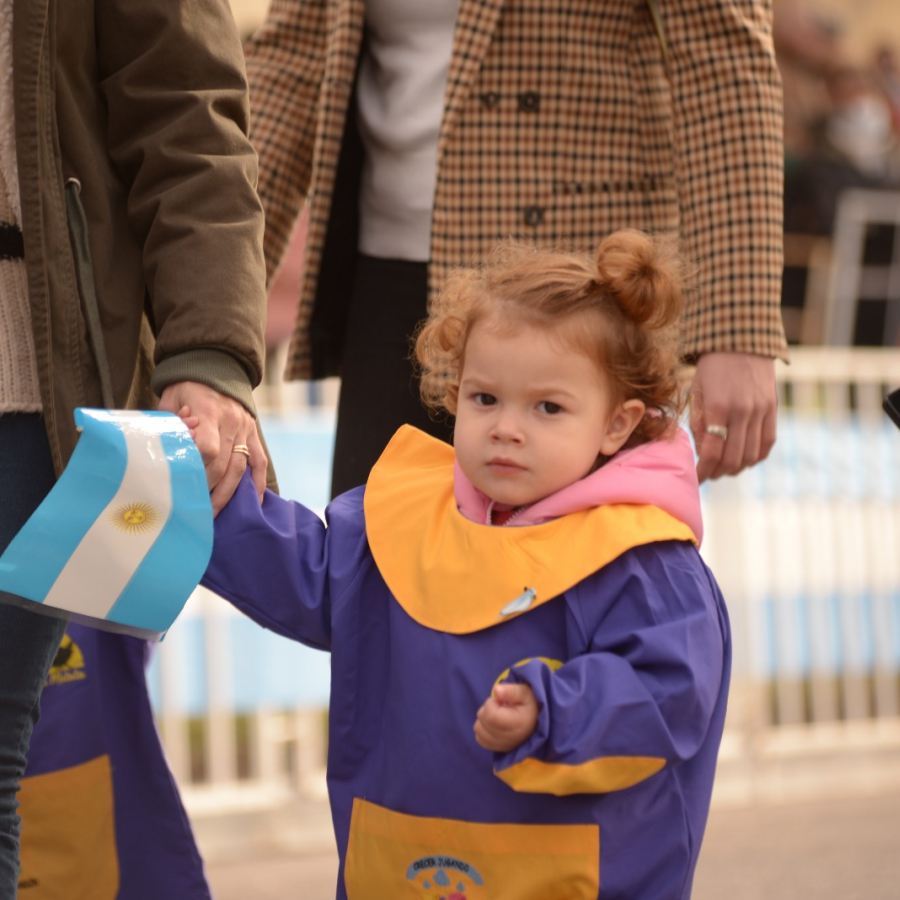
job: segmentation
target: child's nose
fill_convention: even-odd
[[[492,429],[491,434],[492,439],[497,441],[512,442],[521,442],[524,437],[523,432],[519,418],[513,411],[505,410],[499,413]]]

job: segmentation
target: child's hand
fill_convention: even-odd
[[[195,431],[199,423],[199,417],[191,415],[190,407],[186,406],[180,408],[177,414],[182,420],[186,427],[188,428],[192,438],[196,438]]]
[[[476,740],[481,747],[496,752],[508,752],[523,743],[536,729],[538,718],[538,705],[532,689],[526,684],[505,682],[495,686],[491,695],[478,711],[474,728]]]

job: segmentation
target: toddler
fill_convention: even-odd
[[[692,446],[677,422],[685,401],[679,386],[676,323],[682,305],[679,262],[668,247],[636,232],[617,232],[602,242],[594,257],[505,245],[484,266],[454,275],[416,338],[425,403],[456,417],[453,448],[404,425],[371,472],[368,484],[336,498],[323,521],[302,506],[267,493],[261,507],[249,476],[215,522],[215,553],[203,582],[266,628],[332,653],[328,779],[340,864],[338,898],[367,898],[675,900],[688,897],[707,816],[725,710],[730,666],[729,627],[720,591],[696,550],[702,534]]]

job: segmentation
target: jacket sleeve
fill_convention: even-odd
[[[219,354],[222,383],[252,410],[250,391],[262,378],[264,350],[265,280],[262,252],[263,212],[256,191],[257,159],[248,137],[248,89],[241,45],[227,0],[141,0],[97,0],[96,13],[99,82],[108,112],[106,126],[108,151],[128,191],[127,210],[130,224],[143,245],[143,263],[149,306],[156,338],[155,361],[160,369],[153,381],[155,390],[177,378],[166,375],[166,367],[178,356],[180,372],[209,370],[209,353]]]
[[[320,88],[324,74],[327,37],[324,0],[272,0],[266,20],[247,44],[246,53],[253,119],[251,138],[260,159],[259,192],[265,209],[266,225],[264,246],[269,281],[281,262],[310,187]]]
[[[698,267],[698,281],[685,314],[683,328],[684,349],[689,358],[710,351],[736,351],[785,358],[787,351],[780,311],[782,257],[783,136],[781,83],[772,44],[772,0],[678,0],[658,3],[666,42],[673,115],[675,170],[680,210],[680,227],[685,257]]]
[[[215,520],[213,554],[202,583],[213,592],[223,597],[263,627],[318,649],[331,649],[331,600],[356,562],[353,552],[332,553],[332,532],[317,515],[301,505],[267,491],[261,506],[248,472],[244,476],[232,499]],[[356,547],[365,545],[361,534]]]
[[[512,752],[495,755],[495,774],[518,791],[558,794],[597,793],[625,789],[672,765],[693,757],[704,743],[728,685],[728,626],[718,590],[694,549],[672,542],[636,548],[578,587],[570,604],[588,632],[585,652],[555,668],[537,659],[515,666],[507,679],[530,685],[539,704],[538,726],[530,738]]]

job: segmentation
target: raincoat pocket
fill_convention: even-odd
[[[405,815],[360,799],[354,801],[344,876],[348,900],[379,900],[404,897],[440,900],[596,900],[599,894],[599,828],[595,825],[535,825],[482,823]]]
[[[20,794],[20,814],[23,820],[19,885],[19,896],[39,900],[116,900],[119,888],[119,873],[114,822],[112,775],[109,757],[104,755],[76,766],[22,779]],[[92,860],[90,867],[84,864],[85,857]]]

